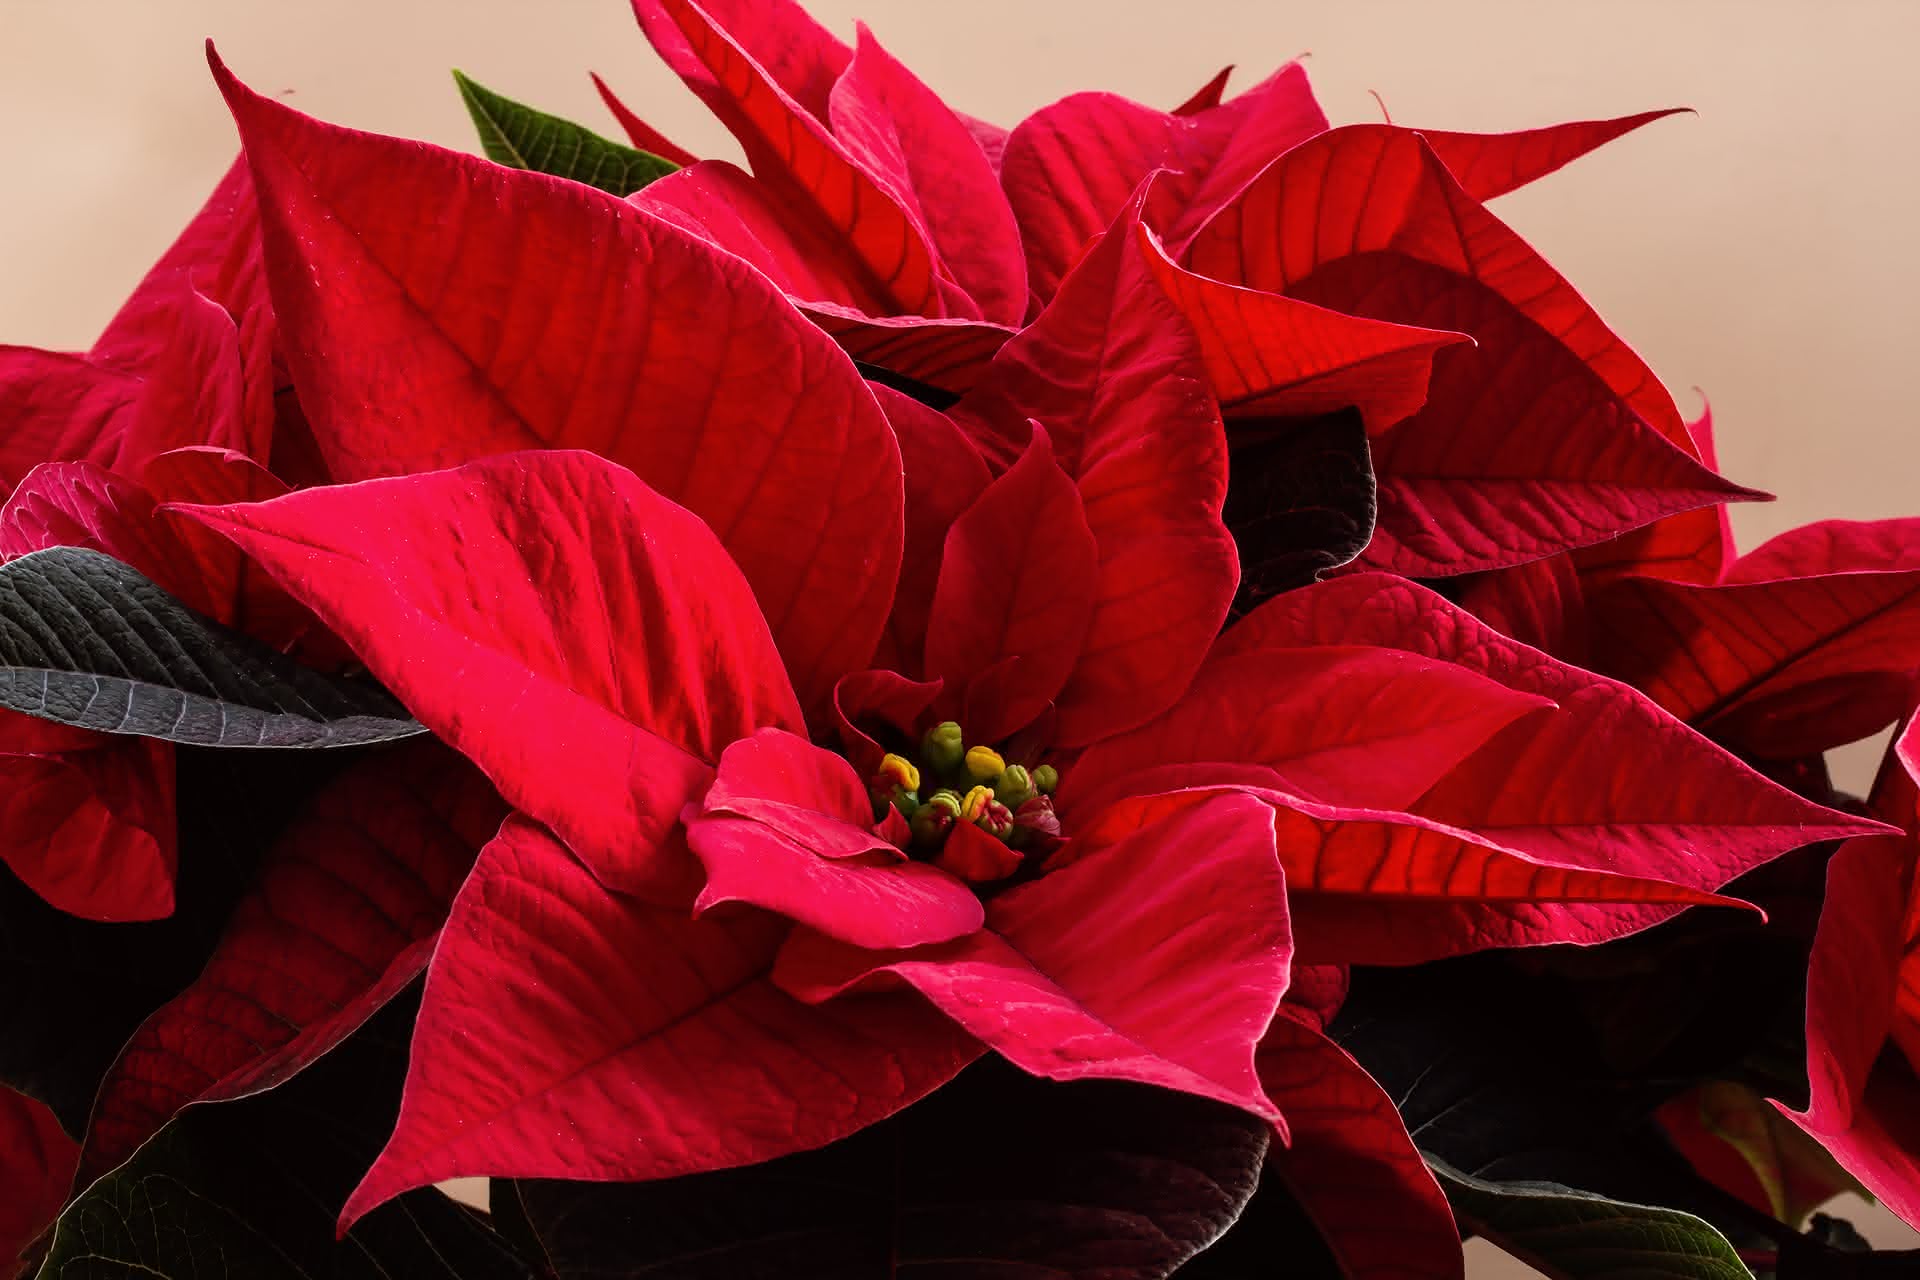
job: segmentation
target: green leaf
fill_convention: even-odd
[[[1547,1274],[1562,1280],[1753,1280],[1729,1241],[1702,1219],[1677,1210],[1625,1203],[1550,1183],[1489,1181],[1463,1174],[1431,1156],[1427,1159],[1463,1226]]]
[[[52,907],[0,865],[0,1033],[0,1082],[47,1104],[70,1135],[83,1134],[100,1081],[140,1023],[200,974],[261,860],[312,796],[352,753],[244,752],[183,748],[175,752],[180,854],[172,916],[140,923],[104,923],[80,919]]]
[[[1004,1064],[986,1060],[896,1117],[821,1149],[741,1168],[644,1183],[492,1182],[493,1202],[500,1228],[510,1239],[530,1237],[558,1280],[761,1280],[889,1280],[906,1276],[1089,1277],[1161,1280],[1231,1226],[1256,1189],[1269,1137],[1266,1123],[1223,1104],[1165,1090],[1105,1081],[1061,1084],[1033,1079]]]
[[[43,1280],[105,1280],[123,1277],[220,1277],[225,1280],[531,1280],[532,1271],[480,1217],[432,1189],[409,1193],[363,1218],[343,1241],[335,1241],[335,1215],[391,1130],[405,1069],[407,1026],[417,1000],[402,1000],[293,1082],[243,1101],[188,1107],[123,1166],[95,1182],[62,1213],[38,1276]]]
[[[496,163],[569,179],[624,197],[678,168],[671,161],[605,138],[576,123],[525,106],[488,89],[456,70],[453,76],[478,130],[485,155]]]
[[[382,742],[425,732],[388,693],[370,682],[319,673],[192,611],[128,565],[91,550],[57,546],[0,565],[0,707],[89,730],[153,737],[184,745],[227,747],[340,747]]]

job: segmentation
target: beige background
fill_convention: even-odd
[[[1679,104],[1700,115],[1663,122],[1500,204],[1501,212],[1561,268],[1673,387],[1689,417],[1710,394],[1728,473],[1783,500],[1735,513],[1743,546],[1806,519],[1920,513],[1912,488],[1914,369],[1920,358],[1920,185],[1914,163],[1920,92],[1910,75],[1920,7],[1906,0],[1613,0],[1609,3],[1190,0],[1152,5],[1111,0],[815,0],[814,12],[846,35],[857,13],[924,78],[964,109],[1008,123],[1074,89],[1103,87],[1169,106],[1227,61],[1239,61],[1243,83],[1301,52],[1335,122],[1377,119],[1376,89],[1398,123],[1498,130]],[[722,132],[653,59],[621,0],[0,0],[0,112],[7,179],[0,205],[0,341],[83,347],[209,189],[236,146],[198,47],[211,34],[242,79],[333,121],[470,148],[471,132],[446,71],[456,65],[505,93],[611,130],[584,73],[600,70],[641,114],[698,153],[735,154]],[[1880,1219],[1884,1244],[1920,1239]]]

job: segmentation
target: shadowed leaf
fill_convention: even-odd
[[[410,736],[424,731],[391,696],[370,683],[330,676],[306,668],[191,611],[131,567],[94,551],[56,546],[0,566],[0,706],[81,729],[157,738],[185,745],[232,747],[333,747],[359,745]]]
[[[1265,1124],[1232,1108],[1163,1090],[1101,1082],[1060,1085],[1025,1078],[1001,1063],[982,1063],[952,1085],[893,1119],[821,1150],[738,1170],[645,1184],[495,1183],[496,1201],[515,1193],[561,1280],[672,1275],[677,1280],[748,1280],[820,1277],[847,1280],[986,1275],[1085,1276],[1130,1280],[1164,1277],[1230,1226],[1254,1192],[1268,1138]]]
[[[1437,1160],[1429,1160],[1462,1225],[1553,1277],[1571,1280],[1750,1280],[1751,1275],[1728,1240],[1701,1218],[1677,1210],[1622,1202],[1550,1183],[1525,1182],[1497,1183],[1467,1176]]]
[[[389,1280],[400,1275],[428,1280],[522,1280],[533,1275],[480,1217],[433,1189],[415,1194],[364,1220],[343,1240],[335,1241],[334,1211],[384,1135],[395,1108],[405,1061],[404,1025],[413,1001],[404,1001],[295,1084],[244,1102],[192,1108],[174,1121],[125,1165],[95,1183],[61,1215],[41,1276],[45,1280],[100,1280],[121,1276],[219,1276],[229,1280],[284,1280],[288,1276],[357,1280]]]
[[[1237,617],[1282,591],[1307,584],[1359,556],[1373,535],[1376,512],[1375,482],[1363,423],[1359,412],[1348,410],[1304,421],[1271,424],[1265,431],[1252,431],[1258,423],[1236,422],[1231,455],[1239,484],[1230,486],[1222,516],[1239,549],[1242,577],[1233,608]]]

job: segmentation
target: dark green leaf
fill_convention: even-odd
[[[1529,1182],[1498,1183],[1467,1176],[1437,1160],[1428,1160],[1463,1226],[1558,1280],[1751,1280],[1752,1275],[1725,1237],[1700,1218],[1677,1210],[1625,1203],[1554,1184]]]
[[[1350,1280],[1316,1224],[1278,1169],[1271,1162],[1264,1171],[1258,1190],[1226,1234],[1178,1270],[1175,1280]]]
[[[188,1108],[121,1168],[96,1182],[61,1215],[40,1275],[45,1280],[119,1280],[123,1277],[218,1277],[222,1280],[388,1280],[524,1280],[532,1274],[483,1219],[432,1189],[408,1194],[365,1217],[343,1241],[334,1241],[335,1215],[391,1130],[406,1060],[406,1030],[414,1001],[402,1001],[294,1082],[254,1099]]]
[[[1635,1142],[1647,1118],[1675,1086],[1609,1070],[1597,1040],[1561,986],[1536,975],[1517,974],[1495,960],[1425,966],[1421,970],[1357,973],[1351,998],[1329,1032],[1395,1099],[1417,1147],[1470,1174],[1498,1181],[1521,1179],[1575,1184],[1626,1198],[1655,1198],[1635,1186],[1642,1173]]]
[[[1231,428],[1233,476],[1222,517],[1237,544],[1242,566],[1242,583],[1234,604],[1236,614],[1245,613],[1277,593],[1313,582],[1327,571],[1349,562],[1363,551],[1372,537],[1376,516],[1376,486],[1364,424],[1358,411],[1346,410],[1311,419],[1276,421],[1235,420]]]
[[[678,168],[670,161],[605,138],[573,122],[530,108],[485,88],[457,70],[452,74],[478,130],[485,156],[499,164],[570,179],[624,197]]]
[[[393,740],[424,731],[389,694],[371,683],[315,672],[188,609],[137,571],[99,552],[58,546],[0,565],[0,707],[89,730],[151,737],[185,745],[231,747],[339,747]]]
[[[518,1194],[520,1212],[562,1280],[645,1276],[653,1280],[825,1280],[954,1280],[985,1276],[1144,1280],[1166,1276],[1229,1227],[1254,1192],[1267,1142],[1267,1126],[1235,1109],[1169,1091],[1106,1082],[1060,1085],[1029,1078],[989,1060],[898,1117],[822,1150],[737,1170],[646,1184],[494,1183],[495,1200]]]

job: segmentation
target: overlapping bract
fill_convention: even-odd
[[[607,95],[635,141],[686,166],[629,197],[309,119],[214,68],[247,154],[89,354],[0,351],[0,556],[81,544],[123,559],[197,612],[312,663],[361,663],[440,739],[351,764],[267,853],[198,980],[147,1018],[103,1082],[80,1150],[54,1142],[20,1174],[24,1196],[113,1168],[182,1107],[272,1087],[326,1052],[424,969],[407,1090],[387,1146],[342,1211],[343,1226],[404,1191],[457,1175],[639,1181],[748,1165],[835,1142],[914,1103],[987,1051],[1050,1080],[1113,1079],[1194,1094],[1272,1124],[1271,1165],[1353,1276],[1461,1274],[1448,1206],[1384,1093],[1327,1034],[1353,965],[1413,965],[1495,947],[1602,943],[1706,906],[1742,874],[1805,844],[1856,837],[1835,860],[1808,1011],[1815,1100],[1801,1120],[1904,1213],[1920,1202],[1903,1053],[1920,1051],[1903,930],[1911,844],[1769,778],[1911,713],[1920,639],[1909,522],[1813,526],[1733,560],[1722,504],[1759,496],[1716,475],[1705,423],[1690,428],[1644,362],[1484,203],[1663,113],[1495,136],[1328,124],[1297,63],[1229,98],[1222,78],[1171,113],[1102,93],[1069,96],[1007,131],[951,109],[862,28],[849,48],[785,0],[635,0],[646,39],[740,140],[751,171],[685,154]],[[108,920],[166,915],[175,865],[170,748],[12,718],[0,727],[0,855],[55,906]],[[930,839],[875,783],[883,758],[944,722],[1061,782],[1028,835],[975,811]],[[1264,527],[1232,516],[1285,472],[1289,500],[1326,516]],[[1869,992],[1862,1016],[1831,997],[1849,981]],[[1875,812],[1910,830],[1911,796]]]

